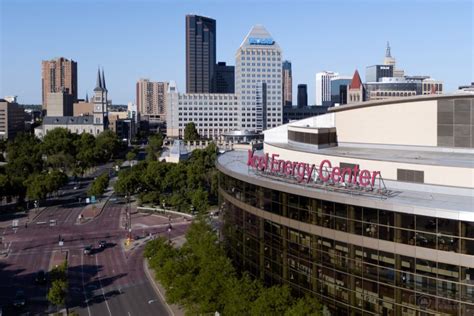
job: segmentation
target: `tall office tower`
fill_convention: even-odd
[[[297,94],[297,103],[298,107],[307,106],[308,104],[307,89],[307,85],[305,84],[298,84],[297,89],[298,87]]]
[[[209,93],[214,91],[213,84],[213,78],[215,74],[216,54],[216,21],[210,18],[194,15],[186,15],[186,93]]]
[[[283,100],[283,105],[287,106],[291,106],[292,104],[292,71],[291,62],[287,60],[285,60],[282,66],[283,72],[282,76],[283,76],[282,82]]]
[[[142,118],[144,118],[149,121],[155,121],[164,122],[166,119],[166,98],[168,87],[168,82],[153,82],[146,79],[140,79],[136,85],[136,103],[138,112]]]
[[[386,53],[385,55],[383,64],[386,65],[393,66],[393,77],[403,77],[404,75],[404,70],[396,68],[396,60],[395,58],[391,56],[391,48],[389,42],[387,42]]]
[[[336,76],[331,79],[331,106],[338,104],[340,105],[347,104],[347,88],[350,84],[352,79],[351,77],[343,76]]]
[[[316,96],[316,106],[331,106],[331,78],[338,76],[338,73],[330,71],[324,71],[316,74],[316,90],[315,88]]]
[[[282,124],[282,52],[278,44],[273,39],[269,32],[261,25],[255,25],[246,36],[236,53],[236,93],[239,99],[241,108],[239,115],[240,125],[240,129],[244,129],[253,130],[259,132],[269,128],[277,127]]]
[[[65,92],[71,95],[74,102],[77,100],[77,62],[60,57],[55,59],[47,61],[42,61],[42,98],[43,110],[47,110],[48,97],[48,93]]]
[[[227,65],[225,62],[218,62],[215,69],[215,83],[214,85],[215,89],[214,93],[234,93],[235,87],[235,67]]]

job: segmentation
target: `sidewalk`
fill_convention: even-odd
[[[41,207],[37,208],[34,208],[29,210],[25,212],[20,212],[9,214],[13,217],[9,220],[4,220],[0,221],[0,228],[10,228],[12,225],[12,221],[14,220],[18,220],[18,225],[20,226],[24,226],[26,222],[27,223],[29,224],[33,222],[47,207]]]
[[[175,316],[183,316],[185,315],[185,311],[180,306],[173,304],[169,305],[166,301],[166,291],[161,285],[155,278],[155,274],[153,270],[149,268],[148,264],[148,260],[145,258],[143,263],[145,272],[146,275],[149,280],[160,298],[160,299],[165,306],[166,306],[168,310],[170,315]]]
[[[104,194],[99,200],[99,202],[92,204],[88,204],[84,207],[79,216],[77,220],[77,224],[83,224],[88,222],[101,214],[105,206],[113,194],[114,193],[113,188],[109,185],[106,192]]]

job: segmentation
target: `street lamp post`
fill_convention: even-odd
[[[131,217],[131,213],[130,198],[130,194],[127,194],[126,199],[127,197],[126,215],[127,223],[126,227],[128,228],[128,239],[131,240],[132,238],[132,232]]]

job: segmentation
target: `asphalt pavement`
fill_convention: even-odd
[[[124,315],[128,316],[141,315],[169,315],[168,309],[147,278],[143,266],[143,245],[126,251],[122,243],[127,233],[120,225],[120,219],[125,212],[126,204],[108,202],[101,214],[93,220],[83,224],[78,224],[77,219],[84,205],[77,203],[47,207],[26,227],[22,225],[15,229],[10,227],[0,230],[3,240],[0,249],[8,253],[7,257],[0,257],[0,305],[3,310],[2,316],[26,313],[30,315],[41,315],[52,310],[45,299],[49,285],[35,285],[35,275],[39,270],[50,271],[53,254],[67,254],[69,286],[68,308],[75,311],[80,315]],[[138,234],[143,236],[147,234],[168,236],[167,225],[158,225],[137,230]],[[11,305],[17,290],[23,290],[27,298],[27,304],[24,308],[16,309]],[[174,238],[184,234],[189,224],[184,221],[180,223],[174,223],[170,238]],[[93,245],[93,252],[89,255],[83,254],[86,245]],[[104,249],[99,248],[99,243],[102,239],[108,242]],[[58,242],[61,238],[63,245]]]

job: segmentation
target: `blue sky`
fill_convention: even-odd
[[[350,76],[357,68],[364,79],[366,66],[381,63],[384,57],[386,41],[390,41],[393,56],[397,59],[398,67],[411,75],[430,75],[445,82],[446,91],[453,91],[460,85],[474,81],[473,1],[449,1],[429,0],[393,1],[267,1],[170,1],[54,0],[0,0],[1,39],[0,54],[0,97],[18,94],[20,103],[41,103],[41,60],[62,56],[78,61],[78,77],[79,97],[84,97],[87,91],[91,96],[98,64],[104,67],[110,96],[115,104],[124,104],[135,99],[135,82],[140,78],[149,78],[156,81],[175,80],[180,91],[185,92],[185,15],[191,13],[208,16],[217,20],[217,59],[235,64],[235,52],[253,24],[263,24],[282,48],[284,58],[292,61],[293,69],[294,99],[298,82],[308,84],[309,103],[314,104],[315,72],[329,69]]]

